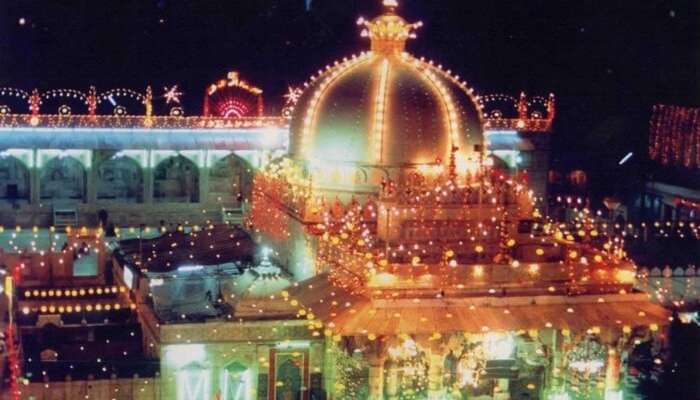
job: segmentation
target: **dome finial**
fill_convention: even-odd
[[[371,51],[386,54],[399,53],[404,50],[406,40],[416,37],[414,30],[422,26],[422,22],[409,23],[399,16],[394,13],[399,4],[397,0],[383,0],[382,4],[388,11],[370,21],[366,20],[362,17],[358,19],[357,24],[364,27],[361,33],[362,37],[369,37],[371,41]]]
[[[383,6],[390,10],[391,11],[395,10],[399,5],[398,0],[383,0]]]

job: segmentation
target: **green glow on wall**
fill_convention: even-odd
[[[206,153],[206,157],[205,166],[208,168],[212,167],[216,162],[226,157],[233,153],[228,150],[207,150]]]
[[[220,400],[251,400],[253,392],[252,382],[253,380],[253,374],[251,370],[244,367],[242,364],[235,362],[226,367],[221,373],[220,384],[222,396]]]
[[[152,149],[148,167],[152,168],[156,167],[161,162],[166,159],[171,157],[182,156],[193,162],[197,167],[202,168],[206,166],[207,157],[206,154],[206,150],[185,150],[181,151],[167,150],[153,150]]]
[[[624,396],[623,397],[623,392],[620,390],[606,390],[605,395],[605,400],[623,400]]]
[[[27,149],[8,149],[0,152],[0,157],[14,157],[21,161],[27,168],[31,168],[35,167],[35,163],[34,154],[33,150]]]
[[[179,369],[189,364],[197,362],[204,362],[206,359],[206,349],[204,344],[178,344],[174,345],[168,345],[163,348],[163,358],[169,368]]]
[[[209,400],[211,397],[211,387],[210,370],[202,368],[197,365],[193,365],[184,368],[177,372],[177,400]]]
[[[517,150],[494,150],[490,152],[492,153],[507,164],[511,169],[515,169],[520,162],[520,152]]]
[[[73,157],[81,163],[85,169],[90,169],[92,165],[92,150],[74,149],[63,150],[53,149],[40,149],[37,152],[36,168],[41,168],[52,159],[56,157]]]
[[[307,340],[298,340],[296,341],[292,340],[288,340],[286,341],[277,343],[275,347],[278,349],[306,349],[310,347],[310,342]]]
[[[126,157],[134,159],[142,168],[145,168],[148,164],[149,157],[148,150],[121,150],[112,157],[115,158]]]

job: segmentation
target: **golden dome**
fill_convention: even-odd
[[[290,150],[292,158],[310,161],[348,162],[365,165],[394,166],[447,162],[454,147],[463,157],[476,159],[475,151],[483,142],[483,129],[481,108],[470,88],[457,77],[430,62],[412,56],[404,51],[406,40],[414,36],[413,32],[421,23],[410,24],[394,13],[394,6],[390,4],[387,12],[371,21],[359,20],[358,24],[365,26],[363,36],[370,37],[372,50],[344,60],[326,68],[307,85],[292,113]]]

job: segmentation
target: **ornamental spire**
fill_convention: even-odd
[[[398,6],[399,5],[398,0],[383,0],[383,6],[390,10],[390,11],[394,11]]]
[[[361,33],[362,37],[369,37],[371,44],[371,51],[386,55],[400,53],[404,50],[406,40],[417,37],[414,31],[422,26],[422,22],[409,23],[395,13],[398,4],[398,0],[383,0],[383,5],[386,9],[385,13],[369,21],[361,17],[357,21],[357,25],[365,27]]]

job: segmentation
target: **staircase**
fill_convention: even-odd
[[[244,207],[242,206],[240,207],[222,207],[222,222],[229,225],[242,225],[243,223]]]
[[[78,223],[78,212],[76,204],[53,204],[53,226],[57,228],[64,228],[68,226],[76,227]]]

